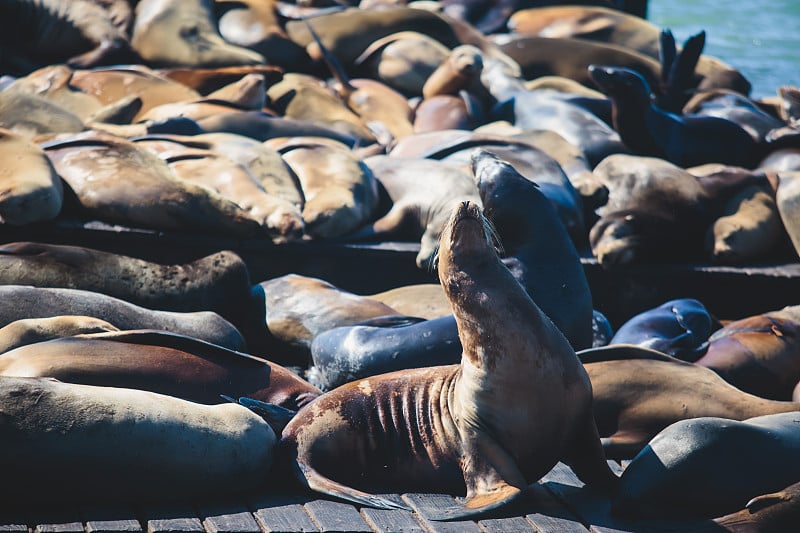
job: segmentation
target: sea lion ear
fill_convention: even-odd
[[[242,397],[237,400],[229,396],[223,395],[219,395],[229,402],[238,404],[244,406],[263,418],[270,426],[277,435],[281,435],[283,429],[296,414],[297,412],[277,405],[268,403],[245,397]]]
[[[753,513],[779,503],[785,501],[789,501],[793,498],[785,492],[777,492],[758,496],[750,500],[744,507],[751,513]]]

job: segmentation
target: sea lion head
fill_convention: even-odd
[[[651,89],[644,77],[633,69],[618,67],[594,65],[589,65],[588,71],[591,78],[604,94],[613,99],[619,99],[630,100],[639,102],[643,101],[649,103]]]

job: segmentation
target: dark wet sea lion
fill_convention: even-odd
[[[619,490],[612,502],[612,508],[617,514],[635,517],[673,517],[690,515],[711,517],[741,509],[752,498],[765,493],[782,489],[800,478],[800,463],[795,459],[800,443],[800,413],[781,413],[738,421],[725,418],[708,417],[677,422],[660,433],[629,464],[622,476]]]
[[[792,399],[793,391],[800,380],[800,361],[797,356],[800,345],[800,306],[792,306],[776,311],[755,315],[731,322],[710,336],[707,353],[695,363],[714,371],[731,384],[744,391],[764,398],[787,401]]]
[[[5,502],[30,503],[31,492],[35,492],[37,501],[62,504],[66,501],[88,504],[113,501],[119,503],[142,501],[159,502],[197,497],[212,497],[255,489],[268,478],[273,456],[274,432],[262,418],[239,405],[229,404],[207,406],[146,391],[62,383],[51,379],[2,377],[0,381],[0,402],[3,406],[3,423],[0,427],[0,463],[7,474],[17,481],[13,484],[4,484],[0,492]],[[158,483],[152,483],[155,471],[165,477]],[[76,485],[73,480],[77,477],[85,481]]]
[[[16,285],[1,285],[0,290],[0,300],[3,304],[0,310],[0,326],[4,326],[14,321],[25,318],[42,318],[63,315],[78,315],[91,316],[105,320],[122,330],[141,329],[158,329],[182,334],[235,350],[243,350],[245,346],[242,336],[234,326],[215,313],[206,311],[183,313],[147,309],[104,294],[74,289],[44,288]]]
[[[226,402],[220,395],[238,397],[245,396],[296,411],[302,405],[320,394],[318,390],[285,368],[268,361],[178,334],[147,330],[128,331],[71,336],[24,346],[0,355],[0,376],[51,377],[63,382],[146,390],[204,404],[217,404]]]
[[[719,325],[702,303],[696,299],[684,298],[669,301],[659,306],[635,315],[619,327],[609,344],[632,344],[659,351],[685,361],[693,362],[702,356],[708,347],[708,338]]]
[[[442,366],[387,374],[351,383],[325,394],[300,411],[283,432],[280,449],[294,464],[294,470],[302,483],[315,490],[364,505],[388,508],[408,508],[405,504],[359,490],[392,490],[419,486],[429,491],[463,491],[466,485],[466,499],[427,517],[434,519],[449,519],[469,516],[500,507],[520,497],[527,486],[548,471],[561,458],[571,463],[577,474],[590,484],[609,488],[617,482],[604,459],[591,415],[591,386],[568,342],[525,292],[497,256],[483,216],[476,204],[465,202],[455,209],[442,235],[439,256],[440,280],[453,307],[464,351],[460,365]]]
[[[753,138],[737,123],[720,117],[699,115],[681,115],[663,110],[652,104],[650,99],[651,85],[635,69],[592,65],[588,69],[591,78],[613,102],[613,126],[628,147],[640,155],[662,157],[678,165],[685,167],[709,163],[722,163],[739,166],[752,167],[759,159],[760,150]]]
[[[61,180],[44,152],[40,147],[23,137],[0,127],[0,158],[3,162],[2,178],[3,184],[0,193],[0,224],[21,225],[53,219],[61,212],[63,198],[63,186]]]
[[[783,126],[783,122],[760,109],[755,102],[740,93],[730,90],[719,89],[699,92],[688,101],[681,112],[686,115],[716,116],[730,120],[738,124],[757,142],[765,142],[767,135],[770,131]]]
[[[0,284],[75,289],[101,293],[152,309],[183,312],[207,310],[215,312],[236,323],[242,314],[241,302],[249,298],[250,280],[247,267],[240,257],[230,251],[218,252],[184,264],[161,264],[84,247],[28,242],[19,242],[0,245]]]
[[[735,420],[742,420],[756,416],[779,413],[800,411],[800,403],[768,400],[744,392],[727,383],[711,370],[675,359],[660,352],[630,345],[610,345],[605,347],[581,351],[579,355],[591,380],[594,394],[594,415],[607,457],[611,459],[632,458],[660,431],[679,420],[709,416],[717,416]]]

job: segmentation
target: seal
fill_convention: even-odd
[[[622,475],[619,490],[612,501],[612,511],[618,514],[633,517],[676,517],[690,515],[712,517],[739,510],[752,498],[768,492],[780,490],[800,478],[800,465],[794,460],[800,441],[800,413],[780,413],[738,421],[725,418],[709,417],[677,422],[660,433],[631,461]]]
[[[78,116],[59,105],[41,96],[14,90],[0,91],[0,127],[29,138],[48,133],[76,133],[85,129],[84,124]]]
[[[792,399],[793,392],[800,379],[800,367],[796,355],[800,341],[800,306],[791,306],[780,310],[754,315],[728,323],[709,338],[708,351],[695,363],[714,371],[729,383],[744,391],[764,398],[787,401]]]
[[[531,482],[540,478],[560,460],[568,461],[587,484],[611,488],[617,481],[604,458],[591,414],[591,385],[567,340],[531,299],[497,256],[486,221],[476,203],[464,202],[454,209],[441,235],[438,269],[440,281],[451,303],[464,350],[460,364],[389,373],[348,384],[317,398],[288,423],[280,441],[281,451],[290,460],[300,481],[311,489],[365,505],[387,508],[408,508],[404,504],[360,490],[397,490],[413,487],[443,492],[466,489],[466,500],[427,517],[433,519],[462,518],[495,509],[520,497]]]
[[[403,315],[419,317],[429,320],[452,314],[451,308],[442,288],[439,284],[430,283],[404,286],[398,287],[379,293],[367,295],[368,298],[382,302]]]
[[[121,330],[146,329],[164,330],[182,334],[235,350],[244,350],[245,344],[242,335],[232,324],[215,313],[208,311],[200,311],[188,313],[150,310],[104,294],[84,290],[55,288],[42,288],[18,285],[1,285],[0,290],[2,304],[0,308],[0,327],[20,319],[52,317],[62,315],[78,315],[91,316],[107,321]]]
[[[737,512],[713,519],[714,522],[732,533],[745,533],[749,531],[756,531],[768,533],[778,533],[782,531],[789,531],[800,519],[800,481],[776,492],[759,495],[747,502],[745,508]]]
[[[131,38],[131,44],[148,65],[162,67],[219,67],[223,66],[261,64],[265,62],[263,56],[257,52],[228,43],[217,32],[212,12],[214,3],[204,0],[140,0],[136,6],[136,15]]]
[[[771,414],[800,411],[800,404],[763,399],[735,388],[709,369],[681,361],[656,351],[632,345],[610,345],[605,347],[585,350],[578,353],[591,380],[594,394],[594,415],[606,455],[609,459],[628,459],[637,454],[659,431],[680,420],[710,416],[739,420]]]
[[[244,396],[295,411],[318,395],[320,391],[283,367],[269,361],[182,335],[154,330],[135,330],[120,332],[82,334],[23,346],[0,355],[0,376],[51,377],[63,382],[146,390],[204,404],[217,404],[226,402],[221,395]]]
[[[184,264],[168,264],[156,263],[124,255],[83,247],[31,242],[17,242],[0,245],[0,284],[75,289],[102,293],[147,308],[178,312],[213,311],[237,324],[242,316],[241,302],[249,298],[251,284],[247,267],[240,257],[231,251],[217,252]]]
[[[165,162],[126,139],[94,130],[46,142],[43,146],[55,169],[75,193],[84,213],[106,221],[137,227],[244,237],[253,237],[264,234],[262,227],[236,204],[205,187],[186,182],[173,175]]]
[[[683,298],[668,301],[661,305],[637,314],[622,324],[612,338],[609,344],[632,344],[655,350],[692,363],[704,355],[707,349],[709,336],[720,326],[701,302],[695,299]]]
[[[63,200],[63,186],[59,177],[46,155],[40,147],[23,137],[0,127],[0,157],[5,161],[4,166],[3,192],[0,196],[0,221],[5,224],[22,225],[54,219],[60,212]]]
[[[0,355],[19,347],[42,342],[58,338],[76,335],[117,331],[118,328],[103,320],[87,316],[63,315],[54,317],[27,319],[21,319],[10,323],[0,329]]]
[[[276,437],[269,425],[260,417],[242,406],[233,404],[208,406],[146,391],[63,383],[51,379],[2,377],[0,381],[0,402],[3,406],[4,422],[0,430],[0,463],[4,471],[18,481],[13,486],[5,485],[0,491],[5,502],[29,503],[31,491],[36,491],[38,501],[51,503],[158,502],[217,496],[256,489],[268,479]],[[165,476],[159,483],[153,483],[153,471]],[[74,484],[76,476],[87,482]]]

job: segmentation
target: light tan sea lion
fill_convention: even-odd
[[[402,315],[424,318],[428,320],[450,315],[452,310],[443,290],[439,284],[419,284],[399,287],[367,296],[369,298],[384,303]]]
[[[37,501],[62,504],[66,501],[85,503],[179,500],[188,498],[216,496],[250,490],[262,485],[268,477],[272,463],[275,434],[263,419],[242,406],[234,404],[207,406],[146,391],[62,383],[52,379],[1,377],[0,382],[0,402],[3,406],[3,423],[0,427],[0,461],[4,470],[16,483],[3,485],[2,496],[5,502],[29,503],[31,491],[36,491]],[[153,484],[154,471],[164,478]],[[84,481],[78,485],[72,481],[77,477]]]
[[[42,134],[57,133],[76,133],[85,130],[84,123],[79,117],[55,103],[41,96],[17,91],[6,91],[0,92],[0,127],[29,138]]]
[[[61,180],[44,152],[41,148],[27,139],[8,130],[0,128],[0,159],[3,163],[0,175],[0,224],[21,225],[53,219],[61,212],[63,199],[63,186]]]
[[[54,317],[23,319],[17,320],[6,325],[0,329],[0,354],[8,352],[22,346],[44,342],[54,339],[76,335],[117,331],[119,329],[108,322],[94,317],[70,315],[63,315]]]

